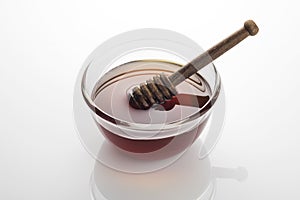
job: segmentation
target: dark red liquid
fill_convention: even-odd
[[[207,123],[207,119],[198,126],[189,131],[176,136],[169,137],[161,139],[155,139],[139,140],[131,139],[119,136],[105,129],[105,128],[98,124],[99,128],[107,139],[115,145],[123,150],[130,152],[137,153],[148,153],[157,151],[162,150],[160,154],[159,158],[164,158],[175,155],[181,152],[191,145],[199,136]]]
[[[114,118],[128,122],[139,123],[137,124],[143,125],[144,123],[146,129],[149,124],[167,124],[175,121],[184,119],[189,117],[196,113],[202,112],[206,112],[210,107],[208,103],[210,94],[210,90],[204,80],[200,80],[199,87],[197,87],[186,82],[181,83],[177,88],[179,94],[171,99],[160,105],[156,105],[148,110],[138,110],[133,108],[129,105],[129,101],[127,93],[130,88],[135,84],[140,83],[152,77],[154,72],[147,72],[146,70],[145,74],[140,74],[137,76],[130,75],[121,79],[118,76],[118,81],[113,81],[109,84],[95,88],[94,102],[101,110],[101,112],[96,112],[98,117],[110,122],[114,123]],[[144,153],[159,152],[161,158],[163,158],[178,154],[183,151],[193,143],[199,136],[203,130],[209,117],[207,116],[201,120],[201,123],[191,125],[190,129],[183,129],[188,131],[171,134],[172,136],[164,135],[166,136],[155,135],[152,137],[147,137],[143,138],[142,132],[138,138],[127,134],[121,130],[117,132],[112,132],[109,128],[105,128],[96,120],[97,125],[103,135],[112,143],[119,148],[126,151],[136,153]],[[161,63],[157,61],[154,62],[146,62],[146,64],[157,65],[163,68],[161,65],[179,67],[171,63]],[[135,63],[126,64],[121,67],[130,67],[133,65],[141,64],[145,65],[145,62],[141,61]],[[111,126],[118,126],[118,122],[117,124]],[[109,118],[106,114],[110,116]]]

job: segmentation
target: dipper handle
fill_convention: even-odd
[[[247,20],[242,28],[212,47],[205,52],[194,59],[179,70],[168,77],[174,86],[176,86],[187,78],[191,76],[202,68],[204,67],[220,56],[233,47],[239,43],[250,35],[253,36],[257,34],[259,29],[258,27],[253,20]]]

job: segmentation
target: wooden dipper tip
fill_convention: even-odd
[[[248,20],[244,23],[244,27],[248,32],[251,36],[257,35],[256,34],[258,33],[259,29],[255,22],[252,20]]]

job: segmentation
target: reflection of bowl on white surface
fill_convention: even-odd
[[[213,195],[213,190],[210,182],[211,174],[210,160],[208,159],[199,160],[197,156],[198,152],[198,148],[193,147],[174,163],[170,166],[161,170],[151,173],[137,174],[125,173],[113,170],[105,166],[100,163],[96,162],[93,174],[92,175],[92,184],[91,182],[92,195],[95,200],[100,200],[104,197],[108,200],[127,199],[134,200],[141,199],[145,200],[162,199],[170,199],[174,200],[179,199],[197,199],[208,190],[209,196]]]
[[[227,178],[241,180],[245,179],[247,175],[247,171],[243,168],[231,169],[216,167],[211,167],[210,161],[208,157],[201,160],[198,159],[199,142],[190,149],[179,159],[174,163],[168,167],[151,173],[132,174],[114,170],[98,162],[95,163],[94,171],[91,177],[91,192],[94,200],[117,200],[121,199],[140,200],[166,199],[179,200],[185,199],[186,200],[192,199],[205,200],[209,200],[213,199],[215,191],[215,186],[216,178]],[[109,148],[113,145],[108,145],[103,148]],[[121,159],[119,164],[123,164]],[[107,151],[104,149],[103,153]],[[119,161],[113,161],[117,163]]]

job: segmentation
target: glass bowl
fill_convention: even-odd
[[[219,138],[224,118],[224,101],[220,77],[215,67],[212,63],[203,68],[181,84],[176,87],[179,94],[187,94],[194,98],[203,94],[203,90],[206,86],[207,101],[203,104],[195,104],[191,106],[176,105],[170,111],[160,111],[161,106],[157,105],[148,111],[138,110],[129,107],[128,100],[128,92],[136,85],[158,73],[162,72],[169,75],[203,52],[202,48],[197,43],[182,35],[172,31],[160,29],[140,29],[120,34],[108,40],[95,49],[85,61],[77,78],[74,93],[74,114],[77,130],[82,143],[88,152],[98,161],[116,170],[133,173],[142,173],[157,170],[167,166],[174,162],[200,137],[204,147],[199,152],[199,158],[204,158],[210,153]],[[104,145],[109,145],[110,151],[102,151]],[[135,79],[129,84],[125,84],[124,80]],[[120,108],[126,108],[127,112],[120,112]],[[124,91],[119,92],[120,88]],[[114,88],[109,90],[106,88]]]
[[[219,75],[212,64],[191,77],[177,87],[179,94],[183,93],[192,96],[201,96],[205,92],[209,97],[205,104],[188,106],[178,106],[170,111],[158,111],[153,108],[148,111],[140,110],[138,111],[128,105],[128,93],[133,86],[141,81],[145,81],[152,76],[164,72],[167,76],[178,70],[182,65],[170,61],[154,59],[134,60],[118,65],[113,64],[109,67],[109,71],[104,73],[100,70],[101,74],[95,75],[96,69],[103,69],[96,57],[87,66],[82,78],[81,87],[83,96],[100,131],[112,144],[123,150],[134,153],[151,153],[155,152],[159,158],[172,156],[185,150],[196,140],[203,130],[211,113],[211,109],[219,95],[221,84]],[[143,48],[138,51],[144,51]],[[131,57],[137,59],[137,56]]]

